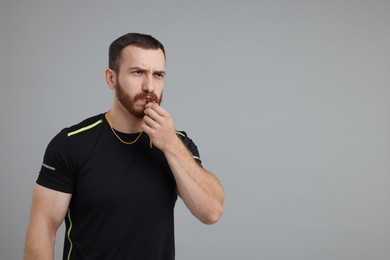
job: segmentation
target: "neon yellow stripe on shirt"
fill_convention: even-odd
[[[176,134],[180,135],[184,137],[186,137],[184,134],[178,131],[176,131]]]
[[[70,235],[73,225],[70,214],[70,209],[68,209],[68,219],[70,224],[69,229],[67,233],[67,237],[70,244],[69,252],[68,253],[68,258],[66,259],[70,260],[71,253],[73,248],[73,244],[71,239],[70,236]]]
[[[96,122],[90,125],[79,129],[74,131],[67,134],[68,137],[79,133],[90,129],[103,122],[103,120],[101,119]]]

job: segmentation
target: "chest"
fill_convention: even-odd
[[[135,205],[140,203],[149,204],[153,204],[157,201],[164,204],[173,204],[176,198],[176,185],[168,164],[162,152],[155,148],[150,148],[148,143],[140,142],[133,145],[124,145],[120,143],[106,142],[103,141],[86,155],[79,157],[84,159],[78,163],[79,167],[76,176],[75,187],[72,200],[78,203],[91,205],[103,203],[107,205],[119,205],[128,204]]]

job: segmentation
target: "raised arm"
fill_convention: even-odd
[[[32,202],[30,220],[26,236],[24,256],[24,260],[54,260],[54,244],[57,230],[63,221],[67,211],[71,197],[71,194],[64,193],[46,188],[37,184],[36,184],[34,188]]]
[[[141,127],[149,136],[156,147],[163,151],[175,178],[177,184],[178,194],[182,199],[193,215],[206,224],[212,224],[218,221],[222,215],[223,211],[224,193],[223,187],[215,176],[203,168],[193,159],[191,154],[182,142],[177,136],[173,125],[173,121],[168,112],[156,104],[150,103],[146,105],[144,121],[146,123]]]
[[[205,169],[203,168],[193,159],[191,154],[178,137],[177,141],[173,141],[164,151],[165,155],[176,180],[177,186],[178,194],[182,199],[193,215],[206,224],[212,224],[217,222],[221,217],[223,212],[224,192],[222,185],[215,176]]]

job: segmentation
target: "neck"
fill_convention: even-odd
[[[143,120],[139,118],[137,118],[132,115],[126,110],[119,110],[114,108],[116,107],[112,107],[106,114],[106,120],[108,116],[110,121],[113,128],[118,131],[124,133],[137,133],[142,131],[141,126],[143,122]]]

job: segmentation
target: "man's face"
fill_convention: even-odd
[[[147,103],[152,101],[160,104],[162,100],[162,95],[164,86],[165,70],[165,60],[163,52],[161,50],[145,49],[133,46],[128,46],[122,50],[122,56],[120,65],[116,77],[115,95],[120,104],[132,115],[138,118],[143,118],[144,114],[144,108]]]

